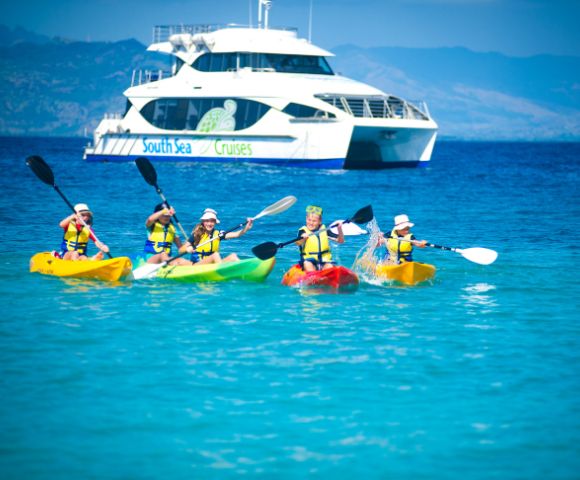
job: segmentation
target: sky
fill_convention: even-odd
[[[270,14],[270,26],[298,26],[300,37],[309,38],[309,13],[312,3],[312,42],[327,49],[346,44],[368,47],[388,46],[430,48],[443,47],[465,47],[478,52],[494,51],[513,56],[525,56],[547,54],[580,56],[580,0],[274,0]],[[38,34],[90,41],[112,41],[135,38],[145,44],[150,44],[153,25],[234,23],[248,25],[251,11],[253,25],[257,20],[257,0],[90,0],[28,0],[19,2],[0,2],[0,24],[12,27],[20,26]]]

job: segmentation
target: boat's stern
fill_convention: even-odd
[[[427,165],[430,160],[437,135],[437,126],[434,121],[430,121],[431,125],[422,124],[418,125],[395,126],[383,125],[355,125],[345,162],[345,168],[352,169],[376,169],[398,167],[414,167]]]
[[[315,95],[316,98],[334,107],[333,112],[339,120],[352,124],[352,130],[344,167],[350,169],[373,169],[397,167],[414,167],[426,164],[430,160],[437,135],[438,126],[431,117],[424,102],[410,102],[395,96],[378,92],[370,94],[347,95],[328,93]]]
[[[93,137],[93,143],[85,146],[83,158],[86,160],[105,151],[104,144],[106,141],[107,137],[123,135],[128,133],[127,130],[123,126],[123,120],[121,114],[106,114],[100,122],[94,132]]]

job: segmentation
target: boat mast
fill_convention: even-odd
[[[312,22],[313,6],[313,2],[314,1],[310,0],[309,18],[308,33],[308,40],[310,44],[312,41]]]

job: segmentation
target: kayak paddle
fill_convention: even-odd
[[[493,263],[497,258],[499,254],[495,251],[490,249],[479,247],[475,247],[464,249],[442,246],[437,245],[428,243],[427,246],[447,251],[452,251],[458,253],[466,259],[472,262],[482,265],[489,265]]]
[[[157,193],[159,194],[163,202],[170,208],[170,205],[157,183],[157,174],[155,169],[152,164],[146,157],[140,157],[135,160],[135,162],[141,174],[147,183],[155,188]],[[179,227],[181,232],[184,236],[185,239],[189,238],[178,219],[174,213],[173,218]]]
[[[282,212],[294,205],[297,200],[297,198],[293,196],[287,196],[262,210],[259,214],[258,214],[250,219],[254,221],[264,216],[270,215],[274,215]],[[234,227],[223,232],[223,235],[230,233],[236,230],[245,226],[247,222],[242,222]],[[196,248],[200,247],[214,240],[209,239],[196,247]]]
[[[343,223],[342,231],[345,236],[355,236],[364,235],[368,234],[368,231],[361,228],[354,223],[350,223],[346,224]],[[330,231],[335,234],[338,234],[337,226],[331,226]],[[336,223],[343,220],[339,220],[334,223]]]
[[[276,255],[278,249],[296,242],[302,240],[302,236],[298,237],[288,241],[280,243],[271,242],[265,242],[252,248],[252,251],[256,257],[262,260],[266,260]],[[374,216],[373,213],[372,206],[369,205],[360,209],[350,218],[344,221],[345,224],[352,223],[356,223],[361,224],[370,222]],[[311,234],[311,235],[315,235],[336,226],[336,222],[328,228],[320,230]]]
[[[35,155],[27,158],[26,163],[40,180],[44,183],[53,187],[60,196],[75,214],[77,213],[74,208],[74,207],[56,184],[53,172],[49,165],[39,156]],[[96,241],[102,244],[90,227],[89,227],[79,215],[80,222],[91,231]],[[113,258],[110,252],[105,252],[109,258]]]
[[[185,251],[176,256],[158,264],[147,264],[137,268],[133,272],[133,278],[137,280],[151,277],[160,269],[176,259],[180,258],[189,253],[190,252]],[[252,220],[256,220],[264,216],[278,214],[290,208],[298,200],[293,196],[288,196],[262,210],[261,212],[252,218]],[[224,232],[224,234],[230,233],[244,226],[247,222],[244,222]],[[203,242],[196,246],[196,249],[214,241],[214,239],[208,239],[207,241]]]
[[[465,249],[443,246],[427,243],[425,246],[446,251],[452,251],[458,253],[466,259],[472,262],[483,265],[491,265],[497,258],[499,254],[495,251],[490,249],[479,247],[474,247]],[[411,240],[398,237],[398,240],[402,241],[411,242]]]

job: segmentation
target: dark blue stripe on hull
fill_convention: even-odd
[[[389,162],[365,161],[359,160],[361,161],[349,161],[345,168],[351,170],[378,170],[382,169],[405,168],[425,167],[430,162],[426,161],[399,161]]]
[[[150,156],[144,155],[124,155],[124,156],[93,154],[86,154],[86,160],[90,162],[126,162],[133,161],[140,157],[145,156],[153,161],[180,162],[228,163],[248,163],[269,165],[310,168],[335,169],[342,169],[344,164],[344,158],[317,160],[301,160],[273,158],[269,159],[255,158],[243,158],[245,159],[232,158],[196,157],[174,156],[162,156],[154,155]]]
[[[288,167],[314,168],[327,169],[359,169],[372,170],[396,168],[408,168],[423,167],[427,166],[430,162],[422,161],[406,161],[388,162],[366,161],[350,161],[346,167],[344,165],[344,159],[308,160],[283,159],[275,158],[268,159],[254,158],[243,158],[245,159],[232,158],[196,157],[174,156],[160,156],[154,155],[147,157],[153,161],[176,162],[193,162],[216,163],[247,163]],[[126,162],[133,161],[144,155],[117,156],[113,155],[96,155],[90,154],[86,156],[86,160],[90,162]]]

